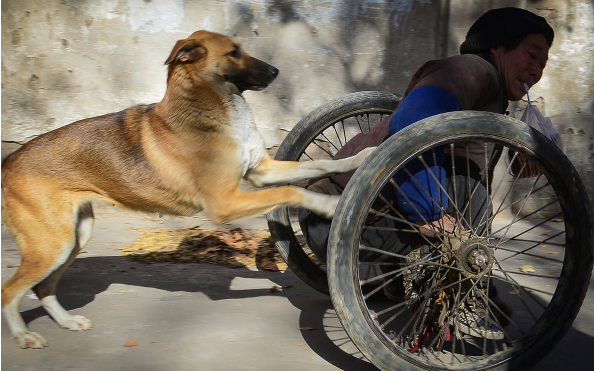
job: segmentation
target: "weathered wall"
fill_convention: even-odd
[[[403,93],[412,74],[426,60],[456,54],[467,29],[478,16],[492,7],[515,6],[526,8],[546,17],[556,30],[556,37],[544,77],[532,95],[544,97],[546,112],[560,129],[569,148],[569,155],[587,181],[590,192],[594,195],[594,6],[591,0],[505,1],[461,0],[294,0],[290,1],[270,0],[255,1],[143,0],[3,0],[2,5],[2,146],[10,142],[22,143],[41,133],[83,118],[120,110],[134,104],[160,101],[165,89],[166,68],[163,64],[176,40],[186,37],[195,30],[206,29],[236,36],[250,53],[275,65],[282,71],[279,77],[266,91],[246,93],[269,146],[276,145],[299,119],[321,103],[346,93],[363,90],[388,90]]]

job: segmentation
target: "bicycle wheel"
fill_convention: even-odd
[[[401,99],[399,95],[387,92],[372,91],[349,94],[333,100],[319,107],[306,116],[294,127],[281,144],[274,159],[292,161],[309,161],[321,159],[332,159],[338,150],[348,141],[358,134],[370,131],[373,127],[391,114],[397,107]],[[280,208],[270,212],[267,216],[270,232],[281,255],[293,272],[311,287],[323,293],[328,294],[326,267],[308,247],[301,235],[296,209]],[[307,186],[307,182],[303,182],[297,185]]]
[[[359,168],[344,192],[331,227],[328,257],[329,288],[336,311],[346,331],[363,354],[381,370],[519,370],[531,367],[546,355],[569,329],[586,294],[592,270],[594,241],[594,218],[585,189],[577,172],[564,154],[542,135],[522,122],[502,115],[468,111],[438,115],[414,124],[385,141]],[[415,203],[409,198],[389,199],[405,186],[400,178],[413,176],[416,163],[427,174],[441,174],[431,166],[442,150],[444,154],[445,186],[437,186],[448,202],[447,207],[438,200],[431,201],[443,217],[447,214],[456,219],[452,232],[427,233],[403,214],[404,207],[398,202]],[[539,170],[534,178],[522,178],[511,171],[519,156]],[[404,295],[378,301],[376,293],[398,284]],[[370,266],[378,268],[374,277],[364,278]],[[505,159],[491,172],[497,159]],[[371,290],[366,287],[373,282],[377,285]],[[483,158],[478,163],[467,158]]]

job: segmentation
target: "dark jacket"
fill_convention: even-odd
[[[427,62],[413,76],[405,94],[404,99],[413,90],[422,86],[433,86],[443,88],[453,95],[457,100],[461,110],[471,110],[492,112],[503,114],[507,110],[508,102],[500,74],[487,56],[465,54]],[[339,159],[353,156],[365,148],[379,145],[387,138],[390,120],[392,115],[377,125],[368,133],[360,133],[344,145],[337,153],[334,158]],[[316,187],[320,191],[332,194],[341,193],[355,171],[339,174],[330,177],[330,182],[324,182]],[[471,150],[471,159],[476,158],[476,164],[484,163],[484,152],[482,143],[468,143]],[[489,157],[494,148],[489,148]],[[330,186],[336,187],[336,191],[331,190]],[[476,151],[472,151],[472,147],[476,147]]]

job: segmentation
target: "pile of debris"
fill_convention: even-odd
[[[147,263],[172,262],[187,262],[216,264],[231,267],[256,267],[260,269],[272,271],[285,271],[287,267],[274,245],[272,238],[269,234],[256,233],[240,228],[229,230],[203,230],[197,227],[187,229],[175,230],[153,230],[143,233],[130,247],[123,249],[123,254],[130,259]]]

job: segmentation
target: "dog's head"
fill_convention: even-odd
[[[186,75],[196,82],[203,81],[218,84],[226,82],[232,83],[241,92],[248,90],[263,90],[275,79],[279,72],[277,68],[253,57],[246,53],[237,41],[227,36],[206,31],[197,31],[186,39],[177,42],[165,64],[168,65],[168,83],[177,69],[182,69]]]

